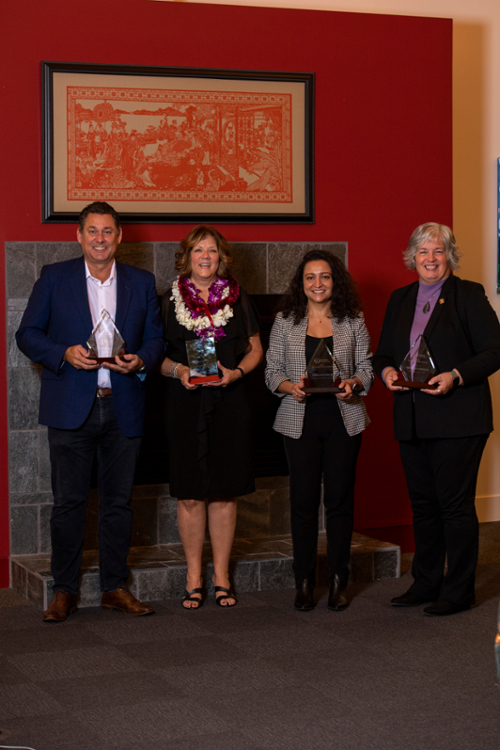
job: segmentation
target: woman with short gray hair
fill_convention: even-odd
[[[412,506],[415,543],[415,554],[412,567],[413,583],[407,592],[393,599],[393,607],[409,607],[427,604],[424,614],[437,616],[451,615],[470,608],[474,603],[474,584],[478,553],[478,521],[475,509],[475,489],[481,457],[493,425],[488,377],[500,368],[500,325],[481,285],[455,277],[459,256],[453,231],[445,225],[431,222],[416,227],[403,254],[407,268],[416,271],[419,278],[409,285],[394,291],[388,303],[380,339],[374,359],[374,370],[394,396],[394,425]],[[430,369],[426,379],[421,371],[417,378],[415,353],[420,349]],[[400,365],[409,361],[407,381],[401,380]]]
[[[416,270],[416,263],[415,259],[418,251],[427,241],[431,241],[438,236],[443,245],[449,267],[452,271],[456,271],[459,267],[459,259],[461,255],[458,250],[454,235],[451,229],[444,225],[433,222],[429,222],[421,225],[415,229],[410,238],[407,249],[403,253],[403,257],[406,267],[410,270]]]

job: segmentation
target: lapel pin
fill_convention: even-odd
[[[439,304],[444,304],[445,301],[444,298],[440,298],[439,300]]]

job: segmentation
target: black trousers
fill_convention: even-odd
[[[323,475],[329,572],[331,576],[338,573],[342,587],[347,585],[349,573],[348,569],[353,525],[354,491],[357,460],[363,435],[349,436],[343,424],[337,404],[333,402],[336,412],[332,420],[322,401],[307,403],[302,436],[298,439],[283,436],[290,474],[291,525],[294,559],[293,567],[297,588],[307,577],[314,586],[317,560],[318,518],[321,495],[321,480]]]
[[[412,569],[414,581],[409,590],[432,601],[439,599],[458,604],[474,604],[474,590],[475,572],[478,556],[478,521],[475,508],[475,497],[477,478],[480,462],[489,435],[480,435],[475,437],[444,439],[414,439],[410,441],[400,441],[400,453],[412,505],[415,542],[415,553]],[[446,559],[448,572],[443,573]]]
[[[126,560],[129,551],[132,516],[130,504],[136,461],[141,441],[141,437],[127,438],[119,426],[114,412],[112,395],[97,399],[88,418],[82,426],[75,430],[64,430],[53,428],[48,429],[54,502],[51,518],[52,557],[51,566],[54,583],[53,591],[65,590],[74,595],[78,594],[78,583],[83,547],[86,511],[93,459],[97,450],[99,509],[99,565],[101,591],[111,591],[127,581],[129,570]]]

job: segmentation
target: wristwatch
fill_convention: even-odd
[[[460,381],[460,377],[458,373],[457,373],[455,369],[454,368],[451,372],[453,381],[453,386],[458,385],[459,385]]]

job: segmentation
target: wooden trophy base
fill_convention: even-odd
[[[392,383],[393,386],[404,387],[418,390],[422,389],[435,390],[438,388],[438,384],[436,383],[429,385],[429,383],[420,381],[408,381],[402,378],[400,378]]]
[[[94,350],[90,349],[89,352],[90,358],[96,360],[98,364],[109,363],[115,364],[115,356],[105,357],[101,357],[95,356]],[[123,356],[126,352],[124,348],[121,348],[118,352],[116,356],[124,361],[126,361]]]

